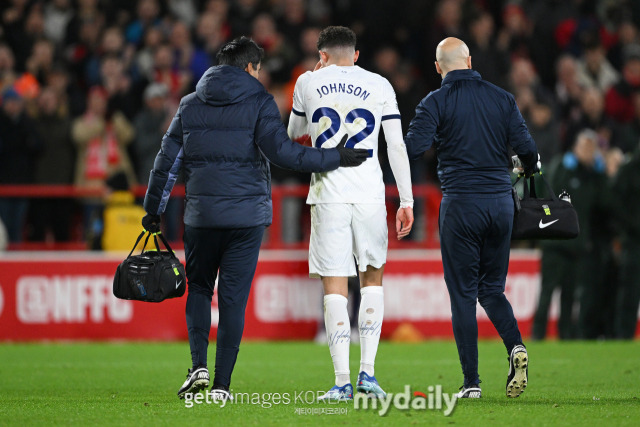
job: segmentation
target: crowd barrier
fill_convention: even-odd
[[[262,248],[267,249],[304,249],[308,246],[309,220],[308,206],[303,205],[309,190],[309,185],[272,185],[273,223],[268,229]],[[399,242],[395,238],[395,215],[399,202],[398,189],[394,186],[386,186],[386,196],[390,237],[389,248],[426,249],[439,248],[438,231],[438,216],[441,193],[438,187],[432,184],[413,185],[413,193],[415,201],[416,228],[420,228],[419,237]],[[67,185],[0,185],[0,198],[68,198],[77,199],[105,197],[105,189],[96,188],[88,189]],[[283,203],[288,199],[297,199],[302,206],[300,214],[302,231],[300,238],[295,241],[286,241],[283,237],[283,228],[291,225],[283,223],[288,220],[283,213]],[[9,251],[22,250],[36,251],[41,250],[86,250],[88,245],[80,240],[68,242],[30,242],[10,243]],[[172,197],[185,197],[185,185],[176,185],[171,193]],[[146,193],[146,186],[135,186],[132,190],[136,197],[143,198]],[[172,246],[182,248],[182,241],[174,241]]]

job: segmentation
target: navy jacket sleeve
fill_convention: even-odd
[[[154,163],[154,167],[150,174],[149,182],[147,192],[144,201],[144,208],[147,213],[154,215],[159,215],[163,213],[165,209],[172,189],[176,181],[181,167],[183,155],[183,136],[181,116],[181,106],[180,106],[169,127],[163,138],[160,150],[157,155]]]
[[[510,95],[511,111],[508,126],[508,142],[520,159],[525,169],[532,169],[538,159],[536,146],[530,134],[513,96]]]
[[[439,125],[440,115],[435,97],[430,94],[420,102],[416,108],[416,113],[414,118],[411,122],[405,140],[408,154],[410,159],[414,160],[420,157],[423,153],[431,148]]]
[[[260,110],[255,132],[255,140],[259,148],[268,160],[278,166],[303,172],[321,172],[333,170],[339,168],[340,158],[337,149],[322,149],[306,147],[291,141],[288,136],[273,97],[269,95]]]

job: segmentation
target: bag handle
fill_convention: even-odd
[[[175,253],[164,236],[161,232],[155,233],[148,232],[148,231],[143,229],[143,230],[138,237],[132,249],[128,255],[127,258],[131,257],[132,254],[136,248],[142,238],[146,233],[146,238],[142,247],[141,252],[143,252],[147,245],[150,237],[153,236],[155,246],[157,251],[160,252],[161,250],[158,241],[157,236],[160,236],[160,239],[166,248],[171,254],[174,257],[176,257]]]
[[[158,242],[157,237],[159,236],[166,249],[172,254],[172,256],[176,257],[175,253],[162,233],[163,232],[159,232],[157,233],[152,233],[154,238],[154,242],[157,250],[160,251],[159,243]]]
[[[138,244],[142,238],[147,232],[147,231],[143,229],[143,230],[138,237],[132,249],[128,255],[127,258],[129,258],[132,254],[136,248]],[[151,233],[148,234],[146,238],[142,248],[143,252],[148,242]]]
[[[527,184],[526,179],[523,182],[523,200],[531,198],[537,198],[535,186],[534,174],[529,179],[529,184]],[[541,173],[538,174],[542,179],[544,183],[551,198],[555,201],[559,200],[550,185],[545,176]],[[513,184],[513,188],[519,181],[522,176],[518,176],[516,180]]]

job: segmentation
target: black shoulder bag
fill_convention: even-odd
[[[184,267],[175,254],[162,234],[148,233],[144,242],[141,254],[132,256],[133,252],[142,238],[148,232],[144,231],[138,236],[133,248],[127,257],[117,268],[113,284],[113,293],[117,298],[129,300],[136,300],[148,302],[160,302],[166,299],[180,297],[184,295],[186,287],[186,277]],[[156,249],[144,250],[152,234]],[[167,251],[161,251],[158,243],[157,236],[161,239]]]
[[[577,237],[580,231],[577,213],[573,205],[568,201],[559,199],[555,194],[544,176],[540,175],[551,197],[548,199],[536,198],[534,175],[530,177],[528,186],[527,179],[523,180],[524,194],[521,200],[518,195],[515,186],[521,177],[515,181],[512,188],[515,207],[511,240],[517,240],[534,239],[538,240],[553,239],[572,239]]]

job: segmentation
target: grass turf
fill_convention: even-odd
[[[504,348],[498,341],[483,341],[479,346],[483,399],[459,401],[455,410],[448,418],[436,410],[390,410],[384,418],[374,410],[355,410],[352,404],[331,405],[294,402],[294,391],[323,390],[332,385],[333,375],[328,349],[324,346],[311,343],[243,343],[234,374],[232,387],[234,392],[261,393],[290,393],[291,403],[274,405],[268,408],[250,404],[234,404],[221,408],[211,404],[201,404],[188,409],[175,395],[184,378],[189,362],[188,343],[0,344],[0,425],[197,425],[214,422],[246,425],[328,424],[383,423],[387,424],[480,425],[636,425],[640,416],[640,367],[639,362],[640,342],[559,342],[531,343],[528,347],[530,360],[529,387],[519,399],[507,399],[503,393],[508,366]],[[417,344],[382,343],[378,352],[376,375],[387,392],[402,393],[406,384],[427,394],[429,386],[441,385],[444,393],[456,392],[462,381],[455,343],[446,341]],[[347,409],[347,414],[297,414],[306,408],[319,409]],[[354,382],[358,369],[359,347],[351,346],[351,371]]]

